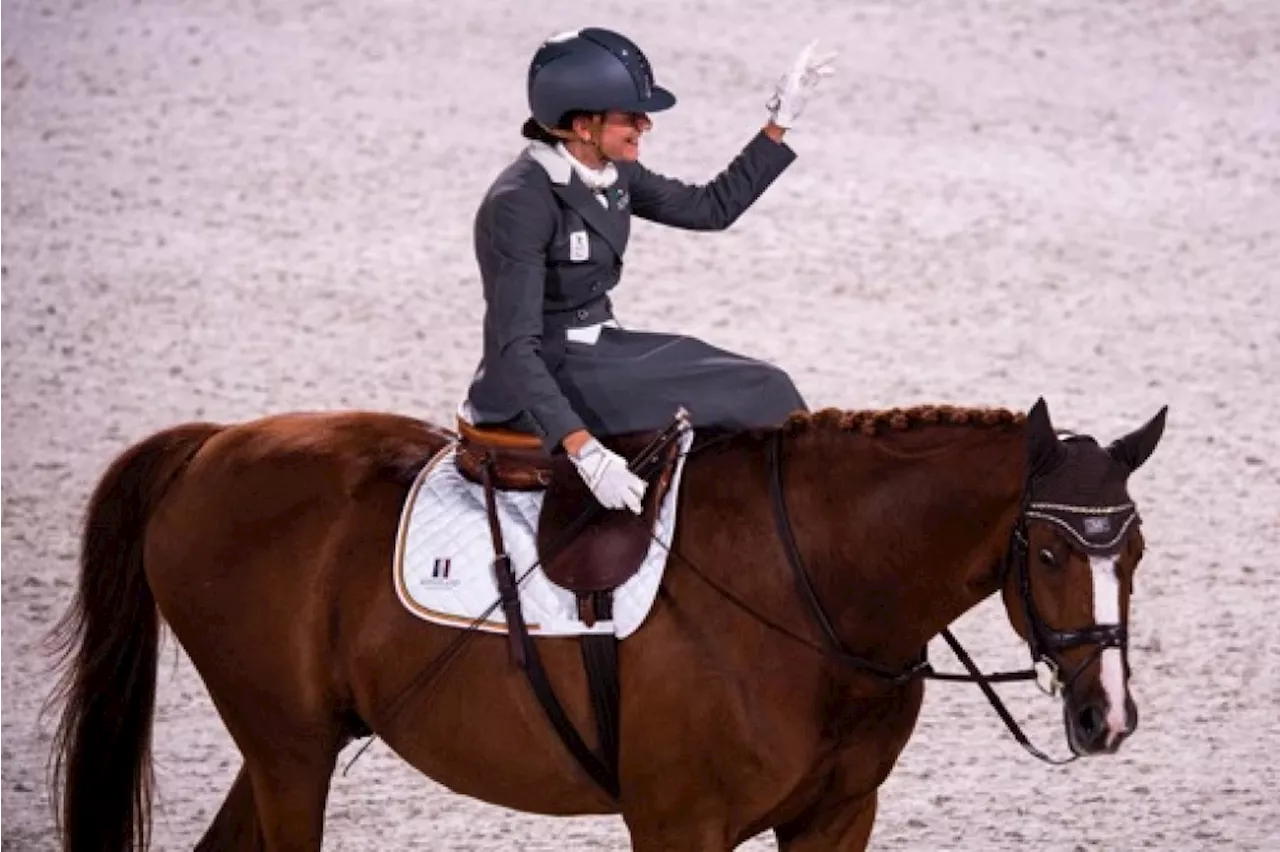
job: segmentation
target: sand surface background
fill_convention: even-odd
[[[917,733],[883,791],[873,849],[1280,849],[1278,822],[1280,443],[1276,428],[1280,323],[1280,5],[1273,2],[897,2],[601,0],[584,12],[559,3],[259,2],[3,2],[3,849],[55,848],[44,769],[53,721],[37,715],[51,683],[40,642],[71,596],[81,515],[90,490],[114,455],[150,432],[187,419],[241,420],[283,410],[375,408],[447,422],[479,355],[480,296],[470,245],[470,219],[488,181],[519,150],[526,62],[542,36],[578,25],[611,25],[638,40],[679,102],[644,143],[649,167],[694,181],[715,175],[760,126],[770,85],[806,40],[819,34],[843,51],[838,71],[791,138],[801,158],[732,231],[708,236],[637,223],[616,307],[630,326],[680,330],[783,364],[813,405],[864,408],[942,402],[1027,408],[1043,394],[1059,424],[1110,440],[1170,405],[1165,441],[1133,482],[1149,544],[1133,607],[1134,686],[1143,725],[1120,755],[1052,770],[1025,757],[972,687],[931,686]],[[619,819],[555,820],[508,812],[448,793],[376,745],[332,788],[325,849],[626,849]],[[170,644],[162,665],[156,731],[156,849],[190,849],[219,805],[240,760],[188,661]],[[983,604],[957,630],[986,666],[1019,665],[1024,653],[998,606]],[[1039,742],[1065,752],[1057,706],[1027,685],[1003,690]]]

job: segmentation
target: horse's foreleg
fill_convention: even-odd
[[[860,799],[840,801],[815,813],[809,814],[801,821],[777,828],[776,833],[780,852],[819,852],[823,850],[837,850],[841,852],[861,852],[867,848],[874,823],[877,807],[877,795],[874,791]]]

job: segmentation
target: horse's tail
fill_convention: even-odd
[[[151,743],[160,623],[159,614],[144,573],[143,554],[148,519],[168,487],[202,445],[221,427],[195,422],[157,433],[124,452],[108,469],[90,499],[83,532],[80,576],[74,602],[53,633],[64,672],[50,702],[64,702],[52,756],[53,786],[64,850],[144,850],[149,843],[152,784]]]

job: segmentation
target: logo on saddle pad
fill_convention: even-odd
[[[460,581],[450,577],[452,558],[435,558],[429,575],[422,578],[424,585],[439,587],[456,587]]]

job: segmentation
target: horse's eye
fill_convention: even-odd
[[[1056,566],[1057,562],[1055,555],[1049,548],[1042,548],[1038,555],[1041,562],[1047,566],[1051,567]]]

